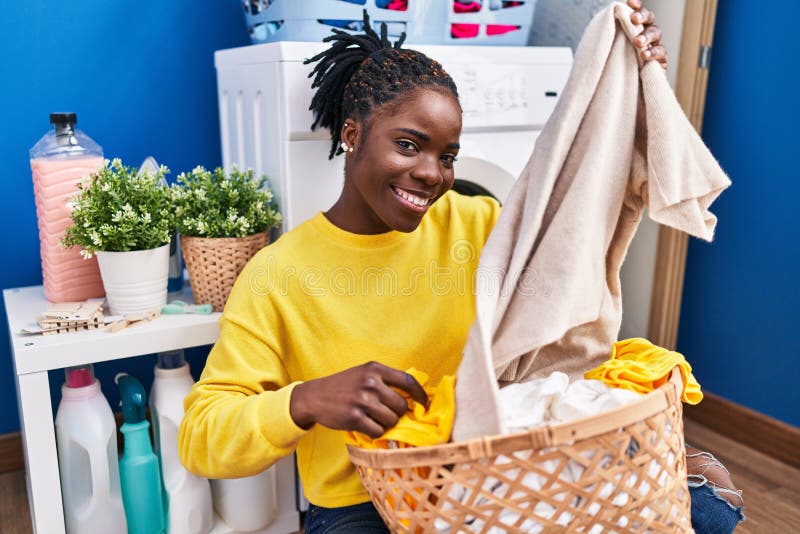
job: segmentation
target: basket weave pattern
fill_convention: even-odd
[[[690,520],[690,500],[687,485],[681,405],[674,382],[668,382],[659,389],[627,406],[575,422],[534,429],[529,432],[431,447],[389,450],[368,450],[349,447],[351,459],[378,510],[392,532],[586,532],[653,532],[660,533],[693,532]]]
[[[226,301],[236,279],[249,260],[262,248],[269,243],[269,235],[265,232],[239,238],[209,238],[181,236],[181,246],[183,255],[189,274],[194,299],[196,303],[211,303],[215,311],[222,311]]]

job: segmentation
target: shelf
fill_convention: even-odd
[[[36,323],[37,319],[49,306],[41,286],[5,289],[3,293],[8,319],[26,466],[29,503],[34,531],[63,534],[65,530],[55,433],[52,415],[48,371],[71,366],[112,360],[215,343],[219,335],[218,321],[221,314],[200,315],[190,314],[160,316],[152,321],[126,328],[115,333],[99,330],[43,336],[22,334],[21,329]],[[271,525],[255,534],[285,534],[299,529],[299,513],[296,508],[295,458],[291,456],[281,460],[274,466],[277,486],[276,516]],[[216,516],[212,534],[231,534],[235,533]],[[170,300],[194,301],[188,284],[183,292],[170,295]]]
[[[45,299],[41,285],[21,288],[7,289],[3,291],[15,361],[16,374],[20,375],[62,368],[75,365],[107,361],[183,348],[213,344],[219,336],[218,320],[221,314],[199,315],[195,314],[163,315],[152,321],[113,333],[101,330],[49,335],[26,335],[19,332],[25,327],[36,323],[37,317],[47,309],[49,302]],[[191,291],[188,286],[182,292],[170,295],[170,300],[182,300],[192,302]]]
[[[296,511],[289,511],[275,518],[266,528],[255,531],[250,531],[249,534],[285,534],[297,532],[299,521],[299,513]],[[213,527],[209,534],[237,534],[240,532],[230,529],[216,513],[214,517],[215,522]]]

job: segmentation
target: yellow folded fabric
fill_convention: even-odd
[[[699,384],[693,375],[691,366],[682,354],[657,346],[642,338],[632,338],[616,342],[613,346],[610,359],[584,374],[585,379],[599,379],[611,386],[641,393],[647,393],[657,388],[669,380],[672,369],[677,365],[680,370],[684,386],[681,397],[682,401],[692,405],[698,404],[702,400],[703,395]]]
[[[361,448],[376,449],[416,447],[441,444],[449,441],[452,430],[455,413],[455,396],[454,391],[455,377],[451,375],[444,376],[436,386],[432,387],[427,383],[429,378],[425,372],[412,368],[407,371],[422,385],[428,395],[430,403],[428,409],[415,401],[401,391],[408,403],[408,411],[399,420],[396,426],[386,432],[379,438],[373,439],[359,432],[348,432],[348,442]]]
[[[414,368],[406,370],[424,387],[429,399],[428,409],[415,401],[403,392],[399,391],[407,400],[408,410],[399,420],[396,426],[386,432],[379,438],[373,439],[359,432],[348,432],[348,443],[366,449],[389,449],[415,447],[441,444],[449,441],[455,417],[455,376],[446,374],[434,388],[428,384],[429,376],[425,373]],[[402,498],[410,509],[416,509],[419,497],[413,493],[403,492]],[[414,468],[418,476],[425,478],[429,476],[430,468],[424,467]],[[394,509],[395,497],[390,492],[385,497],[389,507]],[[411,523],[407,520],[401,520],[407,526]],[[399,475],[402,470],[397,470]]]

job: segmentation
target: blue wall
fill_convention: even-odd
[[[800,82],[795,54],[796,21],[800,18],[800,2],[778,2],[777,16],[754,15],[752,2],[719,2],[704,122],[703,137],[734,183],[712,208],[719,217],[716,240],[711,245],[692,240],[689,248],[678,347],[691,361],[703,388],[796,426],[800,426],[800,342],[800,314],[797,307],[800,302],[800,219],[797,208],[800,197],[800,173],[798,169],[800,110]]]
[[[0,202],[4,223],[4,256],[0,269],[0,288],[41,284],[36,218],[27,150],[50,128],[48,117],[50,111],[76,111],[80,128],[103,146],[106,157],[121,157],[126,164],[137,165],[149,154],[172,169],[172,177],[199,164],[217,167],[221,162],[213,50],[248,44],[240,3],[234,0],[125,1],[75,0],[68,2],[37,0],[7,1],[0,3],[0,99],[3,112],[0,130],[0,160],[4,169],[0,184]],[[0,434],[19,429],[5,310],[0,311],[0,418]],[[118,365],[149,381],[155,360],[128,360]],[[98,373],[102,377],[113,376],[114,367],[102,366]],[[64,375],[53,372],[51,379],[60,384]]]

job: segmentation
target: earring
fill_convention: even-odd
[[[342,150],[346,152],[353,152],[353,147],[349,147],[346,142],[342,142],[340,146],[341,146]]]

